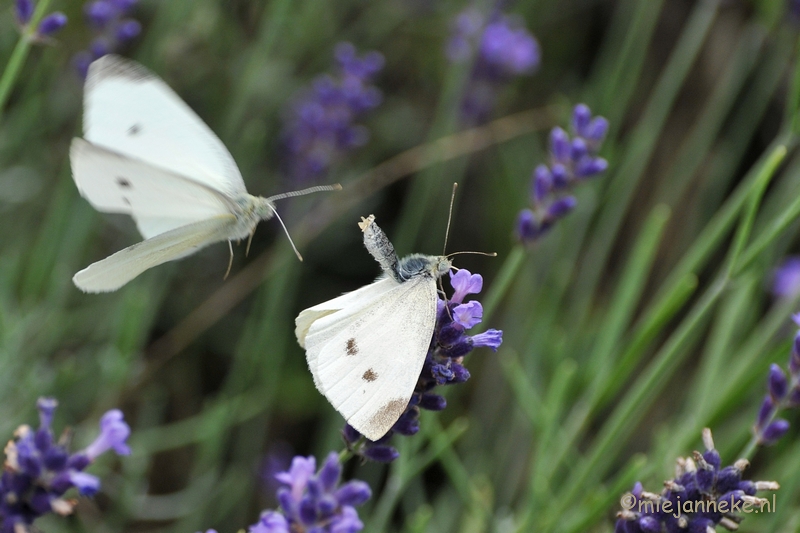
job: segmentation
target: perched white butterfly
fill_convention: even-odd
[[[84,95],[84,139],[73,138],[70,154],[73,177],[81,193],[98,211],[131,214],[145,240],[122,250],[78,272],[73,278],[75,285],[85,292],[104,292],[116,290],[149,268],[190,254],[211,243],[242,239],[252,235],[258,222],[276,215],[273,200],[324,190],[338,190],[341,186],[319,187],[265,198],[248,195],[241,175],[230,153],[210,129],[162,80],[137,63],[110,54],[93,62],[89,68]]]
[[[309,367],[317,388],[356,430],[371,440],[378,440],[388,432],[406,409],[420,375],[434,330],[437,310],[437,280],[451,269],[449,257],[414,254],[399,260],[391,243],[371,215],[360,223],[366,248],[380,264],[386,275],[367,286],[302,311],[296,319],[296,335],[300,346],[305,348]]]

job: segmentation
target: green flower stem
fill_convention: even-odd
[[[21,33],[18,41],[14,48],[7,64],[0,79],[0,119],[2,119],[3,111],[10,95],[12,89],[18,77],[32,44],[32,39],[33,33],[38,26],[39,22],[47,11],[51,0],[42,0],[37,3],[35,11],[28,25]]]

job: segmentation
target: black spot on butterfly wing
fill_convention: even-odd
[[[358,347],[354,338],[352,338],[347,340],[346,345],[346,353],[349,355],[357,355],[359,350],[358,351]]]
[[[119,185],[118,186],[124,189],[128,189],[132,188],[132,185],[130,181],[123,177],[117,177],[115,182]]]
[[[140,124],[136,123],[138,124],[134,124],[128,128],[127,133],[132,136],[137,134],[141,132],[142,128]]]
[[[375,381],[378,377],[378,374],[371,368],[364,372],[365,373],[361,376],[364,381],[371,382]]]

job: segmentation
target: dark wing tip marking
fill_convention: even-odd
[[[361,376],[364,381],[371,382],[375,381],[378,377],[378,374],[371,368],[364,372],[365,373]]]
[[[96,85],[106,79],[114,77],[121,78],[136,82],[154,79],[155,77],[150,71],[137,63],[123,58],[117,55],[109,54],[93,62],[90,66],[86,82],[86,90],[91,90]]]
[[[347,340],[346,345],[346,353],[349,355],[357,355],[359,350],[358,351],[358,347],[354,338],[351,338]]]
[[[375,413],[368,423],[370,427],[378,426],[378,427],[390,429],[392,425],[396,422],[403,413],[408,405],[409,401],[408,399],[394,399],[391,400]]]

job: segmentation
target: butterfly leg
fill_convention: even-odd
[[[232,267],[233,255],[233,253],[232,244],[230,240],[228,240],[230,256],[229,257],[229,263],[225,274],[223,278],[223,280],[227,279]]]
[[[249,250],[251,245],[255,230],[255,228],[253,228],[253,230],[249,235],[246,250],[246,257],[250,256],[249,255]]]

